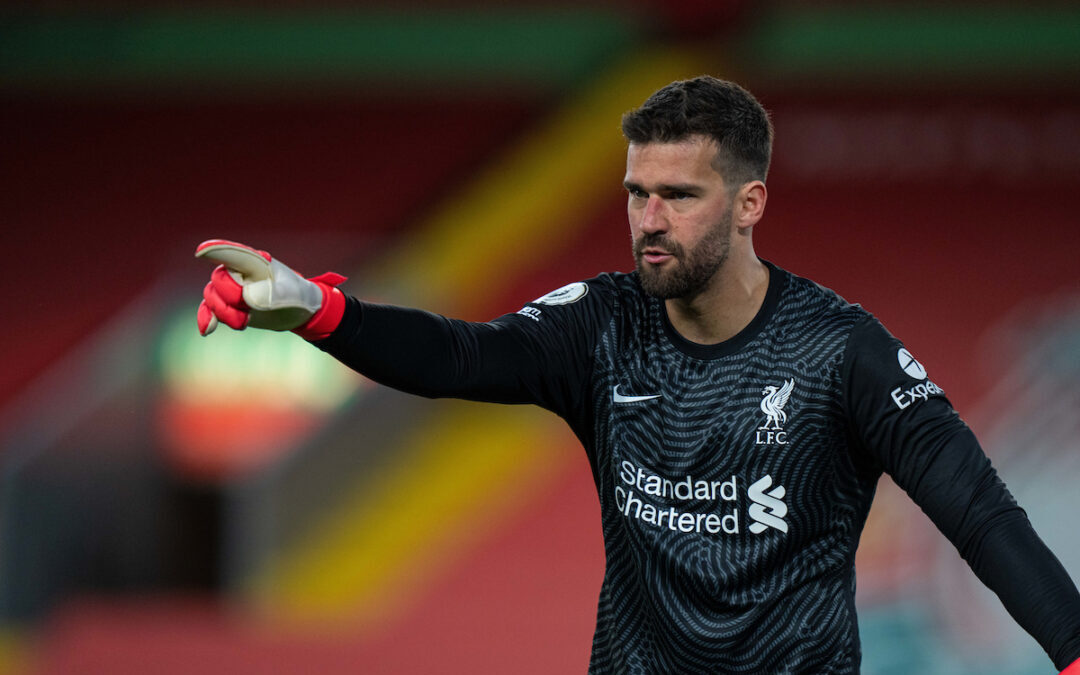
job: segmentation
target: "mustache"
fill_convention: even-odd
[[[646,248],[655,248],[663,250],[677,257],[681,257],[683,252],[682,248],[679,244],[660,233],[651,233],[643,235],[633,243],[633,252],[636,257],[640,257]]]

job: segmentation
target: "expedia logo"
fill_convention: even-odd
[[[915,359],[907,349],[902,348],[897,351],[897,362],[901,369],[910,377],[916,380],[925,380],[911,387],[897,387],[890,392],[891,397],[897,407],[902,410],[907,408],[914,403],[927,400],[931,396],[944,394],[944,389],[927,379],[927,372],[924,366]]]
[[[897,354],[897,359],[900,366],[904,372],[914,379],[921,380],[927,378],[927,372],[924,366],[914,358],[914,357],[907,349],[901,348]]]
[[[943,395],[945,390],[927,379],[927,381],[909,388],[904,388],[898,387],[890,392],[892,398],[896,406],[902,410],[917,402],[926,400],[933,395]]]

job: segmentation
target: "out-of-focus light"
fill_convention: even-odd
[[[199,336],[189,310],[168,321],[156,352],[162,386],[155,421],[160,441],[170,461],[181,473],[204,479],[220,479],[250,471],[294,447],[326,417],[349,399],[366,380],[295,335],[258,330],[233,331],[223,326],[206,338]]]

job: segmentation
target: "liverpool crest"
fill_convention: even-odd
[[[786,445],[786,433],[783,429],[787,419],[787,414],[784,409],[794,388],[794,378],[785,382],[780,386],[768,385],[764,387],[760,408],[765,415],[765,420],[763,425],[759,427],[756,436],[756,445],[774,444]]]

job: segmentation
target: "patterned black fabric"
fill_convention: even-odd
[[[597,344],[590,388],[592,435],[586,443],[597,475],[606,547],[607,569],[600,599],[590,672],[633,673],[718,672],[730,673],[843,672],[857,671],[859,650],[853,601],[855,548],[874,490],[876,476],[861,476],[850,459],[847,428],[839,398],[841,366],[851,328],[866,315],[831,293],[773,268],[769,292],[757,318],[738,337],[710,348],[683,341],[669,326],[662,303],[640,293],[634,275],[611,277],[615,309]],[[623,395],[661,394],[661,398],[616,403],[615,388]],[[769,415],[765,400],[786,389],[787,399]]]
[[[341,327],[319,346],[373,379],[416,394],[541,405],[566,419],[588,453],[600,500],[606,557],[590,666],[590,673],[858,673],[860,650],[855,609],[855,550],[882,470],[911,495],[1012,613],[1059,664],[1080,657],[1080,597],[1061,565],[1039,540],[972,435],[922,366],[866,311],[815,284],[769,264],[770,281],[764,305],[746,329],[722,344],[704,346],[685,341],[670,325],[663,303],[642,293],[636,274],[608,274],[564,287],[490,323],[467,323],[420,311],[361,303],[351,298]]]

